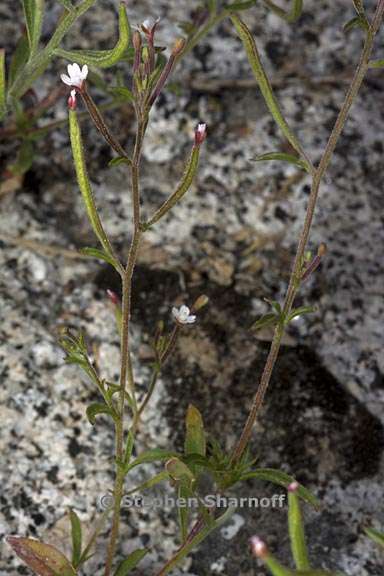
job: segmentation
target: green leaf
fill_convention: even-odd
[[[71,12],[75,9],[71,1],[72,0],[58,0],[58,1],[64,8],[70,12]]]
[[[295,150],[299,153],[302,158],[306,158],[305,154],[299,141],[289,126],[282,113],[278,102],[275,96],[271,85],[262,63],[256,44],[255,39],[246,25],[236,14],[231,13],[230,17],[242,42],[255,77],[268,108],[273,117],[287,139]]]
[[[75,568],[77,567],[80,561],[81,556],[82,544],[82,532],[81,523],[79,518],[74,510],[70,508],[69,511],[69,515],[71,526],[72,550],[72,563]]]
[[[384,533],[381,532],[375,529],[367,527],[364,530],[368,537],[376,543],[380,545],[380,546],[384,548]]]
[[[299,498],[295,492],[288,492],[288,524],[291,547],[292,554],[295,562],[296,568],[299,570],[310,570],[310,565],[306,543],[304,527]]]
[[[178,488],[178,492],[177,496],[179,501],[184,500],[186,506],[178,505],[178,513],[180,529],[181,539],[182,544],[186,541],[188,534],[188,530],[190,513],[190,509],[188,505],[188,499],[193,496],[193,495],[186,482],[180,484]]]
[[[178,482],[182,482],[186,481],[190,485],[195,479],[194,475],[186,464],[176,457],[174,457],[166,462],[165,468],[169,475],[174,481]]]
[[[184,451],[186,455],[193,454],[197,454],[203,456],[206,454],[206,441],[203,420],[201,414],[197,408],[191,404],[188,407],[186,418],[186,435],[184,447]]]
[[[6,86],[5,63],[5,50],[0,48],[0,121],[2,120],[5,114],[6,110]]]
[[[369,24],[367,20],[364,16],[356,16],[347,22],[343,27],[344,32],[347,32],[351,30],[356,28],[360,28],[364,30],[364,31],[368,31],[369,29]]]
[[[275,313],[269,313],[264,315],[253,324],[252,325],[250,329],[253,330],[257,331],[264,328],[277,326],[276,325],[279,320]]]
[[[303,315],[312,313],[316,312],[316,307],[312,306],[303,306],[295,309],[291,311],[287,318],[286,317],[285,323],[288,324],[295,318]]]
[[[274,484],[287,488],[291,483],[296,482],[295,478],[279,470],[267,468],[261,468],[247,473],[246,473],[241,476],[241,480],[256,479],[271,482]],[[315,507],[317,509],[319,509],[320,505],[317,499],[310,491],[300,484],[297,490],[298,496],[308,503]]]
[[[207,8],[211,15],[215,15],[217,12],[218,4],[217,0],[206,0],[206,4]]]
[[[22,0],[23,8],[26,22],[27,32],[31,56],[33,56],[37,51],[42,29],[42,25],[44,14],[44,10],[45,4],[44,0]]]
[[[115,269],[119,271],[119,266],[117,261],[112,257],[110,255],[99,249],[90,247],[86,247],[79,250],[80,253],[91,258],[102,260],[112,265]]]
[[[90,223],[105,252],[111,260],[115,262],[114,266],[121,270],[121,266],[116,258],[111,244],[101,222],[96,206],[86,167],[82,142],[82,138],[79,124],[75,110],[69,110],[69,119],[70,135],[72,150],[78,183],[80,188]]]
[[[356,11],[359,15],[361,15],[365,13],[364,5],[363,4],[363,0],[352,0]]]
[[[290,569],[285,567],[281,564],[278,561],[272,554],[268,553],[262,560],[270,570],[273,576],[294,576],[295,572]]]
[[[30,51],[28,40],[26,33],[19,38],[17,43],[10,62],[9,70],[9,74],[8,85],[11,85],[14,81],[16,77],[29,59]]]
[[[134,492],[147,490],[160,483],[164,481],[169,480],[169,476],[168,472],[164,471],[163,471],[148,480],[145,481],[131,490],[130,490],[124,494],[129,495],[134,493]]]
[[[303,0],[293,0],[292,7],[290,11],[286,11],[276,4],[271,0],[264,0],[264,3],[277,15],[284,20],[289,23],[293,23],[301,16],[303,8]]]
[[[110,93],[119,98],[125,101],[131,102],[131,103],[135,102],[135,98],[131,90],[130,90],[126,87],[114,87],[109,90]]]
[[[121,157],[113,158],[108,164],[109,167],[118,166],[124,163],[125,164],[131,165],[132,163],[128,158],[120,156]]]
[[[113,49],[97,51],[85,50],[75,50],[69,51],[59,48],[54,51],[56,55],[71,61],[74,61],[80,64],[86,64],[90,66],[94,66],[100,68],[108,68],[118,63],[124,56],[129,46],[130,38],[130,28],[125,5],[122,1],[119,8],[119,37],[118,41]]]
[[[236,2],[225,6],[225,9],[231,11],[235,12],[238,11],[246,10],[252,7],[256,4],[257,0],[248,0],[250,1]]]
[[[384,59],[378,59],[374,60],[371,60],[369,63],[369,67],[372,68],[380,68],[384,67]]]
[[[263,154],[251,159],[251,160],[256,162],[269,161],[275,161],[273,160],[283,161],[297,166],[305,171],[309,172],[309,169],[307,163],[299,158],[290,154],[283,153],[279,152],[271,152]]]
[[[115,420],[118,418],[115,412],[105,404],[101,403],[94,403],[87,407],[86,412],[87,417],[90,423],[93,425],[95,424],[95,419],[97,415],[104,414],[110,416]]]
[[[84,549],[79,562],[78,567],[85,562],[92,556],[91,551],[95,543],[98,536],[103,529],[106,521],[111,511],[111,507],[105,510],[97,521],[94,529]]]
[[[18,151],[16,161],[15,163],[9,166],[10,171],[15,175],[23,176],[31,167],[35,156],[35,148],[31,140],[24,140],[21,145]]]
[[[135,568],[148,552],[148,549],[138,549],[132,553],[124,560],[120,564],[114,574],[114,576],[126,576],[131,570]]]
[[[142,454],[137,458],[129,465],[129,470],[137,466],[142,464],[163,461],[178,455],[173,451],[161,449],[152,449],[147,451]]]
[[[235,512],[235,508],[229,507],[223,515],[211,522],[201,530],[194,537],[181,547],[173,557],[162,570],[162,576],[164,576],[170,572],[194,549],[209,536],[212,532],[225,524]]]
[[[13,549],[18,557],[32,570],[39,576],[76,576],[76,572],[74,568],[64,555],[54,547],[34,539],[10,536],[5,539]]]

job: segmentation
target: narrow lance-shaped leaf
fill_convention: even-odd
[[[347,22],[343,27],[344,32],[347,32],[355,28],[360,28],[367,32],[369,31],[369,23],[365,16],[364,15],[360,15],[355,17],[354,17]]]
[[[80,253],[90,258],[94,258],[97,259],[102,260],[110,264],[114,267],[119,271],[119,267],[116,268],[116,260],[108,254],[107,254],[102,250],[96,248],[86,247],[79,250]]]
[[[288,487],[288,524],[291,548],[296,567],[299,570],[309,570],[310,566],[305,536],[304,527],[301,510],[299,498],[296,492],[298,484],[294,483]]]
[[[242,475],[241,480],[246,480],[254,478],[260,480],[268,481],[286,488],[295,481],[295,478],[282,471],[268,468],[260,468]],[[315,496],[310,491],[300,484],[298,485],[297,492],[298,496],[311,505],[318,509],[320,507],[319,502]]]
[[[39,51],[32,57],[24,68],[18,72],[17,76],[12,83],[12,85],[9,89],[9,95],[16,99],[20,98],[30,87],[38,76],[43,73],[50,61],[54,51],[59,45],[65,35],[77,19],[87,11],[97,0],[83,0],[77,4],[73,11],[66,10],[60,19],[52,36],[45,48]]]
[[[6,108],[6,86],[5,63],[5,50],[1,48],[0,53],[0,120],[2,120],[5,114]]]
[[[143,225],[146,230],[158,221],[170,210],[178,203],[187,192],[192,184],[197,171],[199,160],[200,150],[200,146],[194,146],[189,160],[186,167],[182,180],[174,193],[165,201],[148,222]]]
[[[132,553],[124,560],[120,564],[114,574],[114,576],[125,576],[134,569],[145,556],[148,552],[148,549],[138,549]]]
[[[129,466],[129,470],[135,467],[146,463],[150,463],[158,461],[163,461],[178,455],[173,451],[161,449],[152,449],[143,453],[132,462]]]
[[[37,51],[41,33],[44,14],[45,3],[44,0],[22,0],[26,24],[31,56],[33,56]]]
[[[384,59],[379,59],[375,60],[371,60],[369,63],[369,67],[372,68],[383,68],[384,66]]]
[[[287,22],[292,23],[294,22],[301,16],[303,8],[303,0],[292,0],[292,7],[290,11],[285,10],[270,0],[264,0],[264,2],[274,13]]]
[[[115,263],[115,267],[119,268],[120,266],[115,256],[110,242],[105,232],[98,214],[86,168],[80,128],[78,121],[76,112],[73,110],[69,110],[69,117],[70,135],[72,150],[77,177],[79,185],[90,222],[95,233],[106,253]]]
[[[8,543],[12,548],[20,559],[39,576],[56,576],[60,573],[60,576],[76,576],[76,572],[74,568],[64,555],[54,547],[34,539],[11,536],[6,539]]]
[[[364,530],[365,532],[368,536],[372,540],[378,544],[383,548],[384,548],[384,533],[372,528],[365,528]]]
[[[113,66],[122,59],[129,46],[130,38],[130,28],[125,4],[121,2],[119,9],[119,38],[114,48],[109,50],[100,50],[96,51],[88,50],[74,50],[70,51],[59,48],[55,49],[55,54],[68,60],[83,64],[100,68],[107,68]]]
[[[257,162],[268,161],[272,161],[276,160],[286,162],[297,166],[306,171],[308,171],[308,167],[307,163],[293,155],[279,152],[271,152],[256,156],[251,160]]]
[[[87,418],[92,425],[94,425],[96,416],[102,414],[110,416],[115,420],[118,418],[115,412],[105,404],[99,403],[92,403],[86,410]]]
[[[70,508],[69,513],[69,517],[71,525],[72,552],[72,563],[75,568],[77,567],[80,561],[82,548],[82,532],[81,523],[79,518],[74,510]]]
[[[224,525],[228,521],[236,509],[229,507],[225,513],[210,523],[196,534],[195,536],[179,549],[170,562],[167,563],[162,570],[161,575],[164,576],[170,572],[194,549],[210,535],[210,533]]]
[[[184,447],[186,455],[193,454],[197,454],[203,456],[206,454],[206,443],[203,419],[198,409],[190,403],[187,411],[186,420],[186,432],[185,445]]]
[[[164,471],[162,471],[153,477],[148,480],[145,481],[139,485],[132,489],[124,493],[127,495],[129,495],[139,491],[143,491],[151,488],[164,481],[169,480],[169,476],[168,472]]]
[[[30,51],[28,39],[25,32],[18,40],[15,48],[13,52],[9,66],[8,79],[8,87],[12,85],[19,72],[27,62],[29,57]]]
[[[246,10],[252,7],[256,4],[257,0],[249,0],[247,1],[235,2],[225,6],[225,9],[231,11],[239,11]]]
[[[265,101],[273,117],[287,139],[293,147],[307,163],[308,168],[311,172],[311,166],[308,161],[300,143],[295,135],[290,128],[281,111],[280,107],[274,94],[271,85],[263,67],[255,41],[250,31],[244,22],[235,14],[231,13],[230,16],[233,23],[242,42],[248,57],[248,59]]]

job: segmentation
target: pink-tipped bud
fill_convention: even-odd
[[[325,243],[321,243],[318,248],[317,256],[322,257],[326,255],[327,251],[327,247]]]
[[[200,146],[205,140],[207,135],[207,124],[205,123],[199,123],[195,131],[195,144],[196,146]]]
[[[108,289],[107,291],[107,295],[113,305],[118,306],[120,303],[118,295],[114,292],[112,290]]]
[[[297,491],[299,487],[299,483],[297,481],[293,481],[287,488],[288,492],[289,492],[293,493]]]
[[[75,110],[77,106],[76,95],[76,91],[74,88],[71,92],[67,102],[68,104],[68,108],[72,110]]]
[[[257,536],[252,536],[250,539],[250,545],[252,554],[256,557],[261,559],[265,558],[268,554],[268,550],[266,544]]]

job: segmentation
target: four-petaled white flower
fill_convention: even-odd
[[[207,133],[207,124],[205,123],[199,123],[195,131],[195,143],[198,147],[199,146],[205,141]]]
[[[191,324],[195,322],[196,320],[196,315],[191,314],[189,309],[186,305],[182,305],[179,309],[175,307],[172,308],[172,314],[176,321],[181,324]]]
[[[153,17],[149,17],[151,18],[147,18],[142,24],[141,27],[145,33],[149,33],[154,32],[157,26],[160,21],[160,17],[156,18],[156,21]]]
[[[75,87],[81,89],[83,83],[86,79],[88,74],[88,67],[86,64],[81,68],[76,62],[67,66],[68,75],[64,74],[61,75],[61,79],[66,85]]]

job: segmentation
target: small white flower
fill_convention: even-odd
[[[172,308],[172,314],[176,321],[181,324],[191,324],[195,322],[196,320],[196,315],[191,315],[190,310],[187,306],[183,305],[179,309],[175,307]]]
[[[77,63],[73,63],[68,65],[67,69],[68,71],[68,75],[64,74],[61,75],[61,79],[66,85],[81,88],[83,81],[87,78],[88,72],[88,67],[85,63],[81,70],[80,67]]]
[[[152,17],[148,18],[142,23],[142,28],[146,30],[145,31],[151,32],[157,25],[160,21],[160,17],[159,16],[156,20]]]

